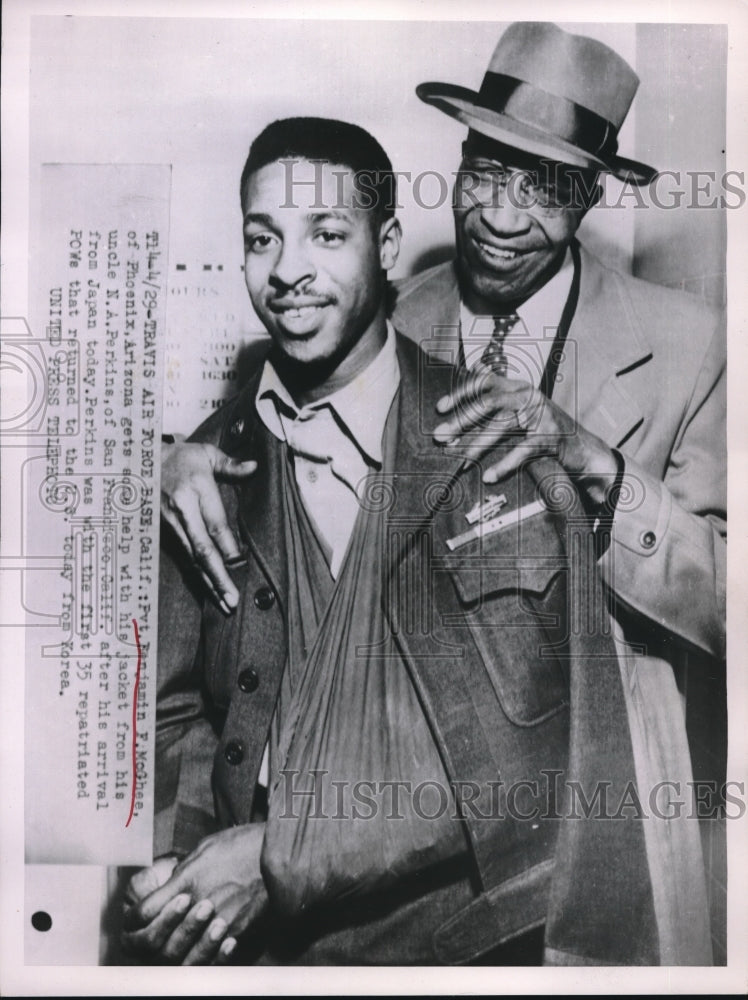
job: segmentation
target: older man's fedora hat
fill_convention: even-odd
[[[491,139],[532,154],[580,167],[609,171],[617,177],[639,185],[649,183],[657,173],[652,167],[618,155],[618,134],[638,87],[639,79],[627,62],[609,47],[593,39],[565,31],[552,23],[518,22],[510,25],[500,38],[479,92],[445,83],[423,83],[416,88],[418,97]]]

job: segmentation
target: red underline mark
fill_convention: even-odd
[[[134,813],[136,794],[136,754],[137,732],[137,703],[141,672],[142,656],[137,619],[132,619],[135,641],[137,649],[137,663],[133,695],[132,730],[132,786],[130,808],[128,817],[125,827],[129,826]]]

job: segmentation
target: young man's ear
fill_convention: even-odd
[[[380,249],[380,261],[382,269],[387,271],[394,267],[399,255],[402,232],[400,223],[396,216],[384,221],[380,227],[379,245]]]

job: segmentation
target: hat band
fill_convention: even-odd
[[[503,114],[533,128],[538,129],[579,148],[591,155],[604,161],[610,161],[617,153],[617,130],[613,124],[594,112],[566,98],[552,94],[534,85],[500,73],[486,72],[478,97],[480,105],[489,110]]]

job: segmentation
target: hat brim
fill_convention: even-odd
[[[648,185],[658,173],[655,169],[637,161],[617,156],[608,161],[603,161],[577,146],[507,115],[482,106],[477,92],[455,85],[429,82],[416,86],[416,94],[424,102],[431,105],[474,130],[494,140],[532,154],[574,166],[610,172],[619,179],[637,185]]]

